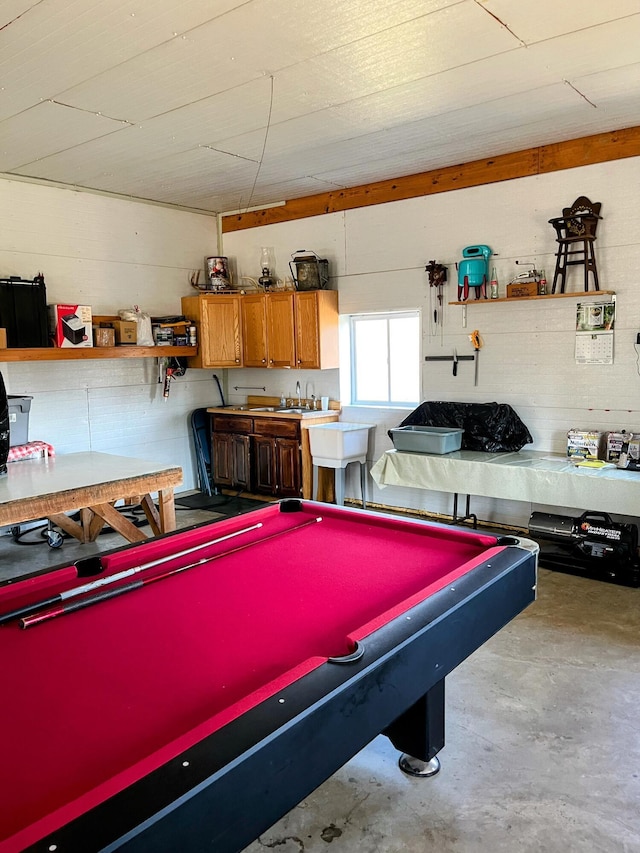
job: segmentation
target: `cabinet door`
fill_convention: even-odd
[[[338,293],[334,291],[308,291],[295,293],[296,351],[297,368],[322,369],[339,367],[338,336]]]
[[[275,439],[263,436],[254,436],[253,451],[253,465],[254,469],[253,488],[254,492],[273,495],[277,494],[277,477],[275,461]]]
[[[249,436],[241,435],[232,435],[232,443],[233,486],[238,488],[249,489],[251,476],[250,455],[250,440]]]
[[[267,327],[266,298],[265,294],[251,294],[243,297],[242,308],[243,350],[243,361],[245,367],[267,367]]]
[[[190,366],[203,368],[216,367],[241,367],[242,361],[241,296],[235,295],[201,294],[201,296],[182,297],[182,311],[186,318],[196,323],[198,338],[198,355],[188,361]]]
[[[294,292],[283,292],[266,295],[267,323],[267,340],[268,366],[276,368],[296,368],[295,339]]]
[[[299,497],[301,493],[301,453],[298,441],[287,439],[275,439],[276,471],[278,490],[277,494],[281,497]]]
[[[274,438],[263,436],[255,436],[253,448],[254,475],[253,488],[256,492],[282,497],[299,497],[301,491],[300,464],[300,449],[298,440]]]
[[[231,486],[233,482],[232,441],[233,436],[229,434],[219,433],[214,433],[212,437],[212,451],[213,475],[214,483],[218,485]]]
[[[248,489],[250,481],[250,441],[249,436],[223,433],[214,433],[212,440],[213,477],[215,484],[228,487]]]

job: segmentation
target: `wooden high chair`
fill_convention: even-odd
[[[567,268],[574,265],[584,265],[584,290],[588,292],[589,286],[588,274],[592,273],[595,291],[599,291],[599,285],[594,246],[598,221],[603,218],[599,215],[602,203],[593,203],[586,196],[581,196],[568,208],[563,208],[562,217],[549,219],[557,234],[558,251],[551,292],[555,294],[558,281],[560,285],[560,294],[565,292]]]

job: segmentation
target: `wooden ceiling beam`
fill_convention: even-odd
[[[632,127],[547,145],[440,169],[291,200],[282,205],[240,214],[221,216],[221,226],[224,233],[330,213],[508,180],[640,155],[640,127]]]

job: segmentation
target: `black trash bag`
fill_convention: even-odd
[[[0,475],[8,473],[6,464],[10,448],[10,430],[8,400],[2,374],[0,372]]]
[[[456,427],[464,430],[461,448],[465,449],[489,452],[517,452],[526,444],[534,441],[528,430],[509,404],[449,402],[428,401],[421,404],[401,423],[400,427],[414,425],[445,427]]]

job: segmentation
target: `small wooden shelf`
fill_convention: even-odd
[[[0,362],[43,361],[102,359],[139,358],[188,357],[197,355],[198,348],[190,346],[146,346],[122,345],[114,347],[44,348],[18,348],[0,349]]]
[[[501,297],[497,299],[471,299],[463,301],[455,301],[447,303],[450,305],[457,305],[462,306],[486,304],[503,303],[508,302],[546,300],[550,299],[569,298],[599,297],[605,295],[615,295],[615,291],[605,290],[588,291],[565,293],[523,297]]]

